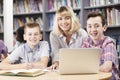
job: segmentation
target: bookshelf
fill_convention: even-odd
[[[45,40],[49,41],[49,35],[52,29],[54,21],[53,22],[55,11],[56,13],[56,9],[61,6],[71,6],[73,9],[76,15],[77,16],[79,17],[82,28],[85,28],[86,24],[86,19],[87,15],[89,12],[98,10],[100,12],[105,16],[107,25],[108,25],[108,28],[106,32],[105,31],[105,35],[110,36],[116,40],[116,45],[119,56],[120,54],[120,32],[119,34],[120,30],[120,7],[119,9],[120,5],[120,0],[43,0],[44,4],[43,4],[45,12],[44,13],[44,21],[43,19],[44,27],[44,33],[46,37],[45,36]]]
[[[43,1],[41,0],[13,0],[13,28],[14,34],[18,28],[19,27],[23,26],[26,22],[37,22],[41,25],[41,29],[43,33]],[[44,39],[44,36],[43,37]]]
[[[105,33],[105,35],[109,36],[115,39],[116,43],[116,47],[118,52],[119,57],[120,55],[120,32],[119,34],[120,28],[120,8],[119,10],[120,4],[120,0],[83,0],[83,16],[85,16],[81,18],[83,19],[81,20],[86,21],[86,18],[87,14],[91,11],[98,11],[100,12],[105,16],[108,29],[107,30]],[[86,22],[82,22],[82,25],[83,27],[86,26],[86,24],[85,26]]]
[[[3,40],[3,35],[4,37],[3,32],[3,18],[4,20],[3,11],[3,0],[0,0],[0,39]]]
[[[108,24],[108,28],[106,32],[105,31],[105,35],[108,35],[114,38],[115,37],[117,37],[113,35],[115,35],[120,36],[119,34],[120,28],[120,8],[119,10],[120,4],[120,0],[10,0],[10,2],[6,0],[4,0],[0,0],[0,5],[1,5],[1,1],[3,2],[4,1],[4,5],[5,4],[3,8],[4,8],[4,15],[0,13],[0,19],[2,19],[4,24],[4,31],[2,32],[0,32],[0,38],[2,33],[2,37],[4,32],[4,40],[9,48],[11,48],[10,45],[8,45],[12,43],[13,43],[11,39],[8,44],[8,40],[13,36],[12,33],[15,32],[18,27],[23,25],[25,23],[31,21],[35,21],[39,22],[42,26],[42,28],[43,40],[47,40],[49,43],[49,35],[52,29],[53,25],[54,14],[55,14],[57,8],[61,6],[71,6],[73,9],[76,15],[80,20],[81,25],[84,29],[86,25],[86,17],[89,12],[94,10],[98,10],[102,12],[106,17],[106,21]],[[12,9],[12,13],[11,11]],[[1,7],[0,8],[1,10]],[[110,17],[107,17],[108,16]],[[7,18],[4,18],[5,17]],[[6,24],[7,23],[9,24]],[[11,37],[8,37],[9,36]]]

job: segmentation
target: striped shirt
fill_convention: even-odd
[[[104,36],[106,37],[102,40],[99,40],[97,44],[94,44],[91,38],[90,37],[85,40],[82,47],[86,48],[90,48],[94,47],[101,48],[101,54],[100,61],[100,65],[101,65],[106,61],[112,61],[113,62],[112,71],[112,75],[113,75],[111,79],[109,80],[119,80],[119,76],[118,72],[119,74],[118,65],[118,57],[116,49],[115,43],[113,39],[107,36]]]

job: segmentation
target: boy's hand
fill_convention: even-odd
[[[32,69],[34,67],[32,63],[26,63],[26,69]]]
[[[110,61],[106,61],[105,63],[101,65],[99,70],[103,72],[111,72],[112,68],[112,62]]]

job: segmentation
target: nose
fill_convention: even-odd
[[[65,18],[64,20],[63,18],[61,22],[64,24],[66,22]]]
[[[91,31],[96,31],[96,29],[93,25],[91,28]]]

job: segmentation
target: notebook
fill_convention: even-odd
[[[59,74],[84,74],[89,73],[87,74],[94,73],[98,73],[99,71],[100,54],[100,49],[96,48],[62,48],[61,50],[60,48],[59,55]]]

